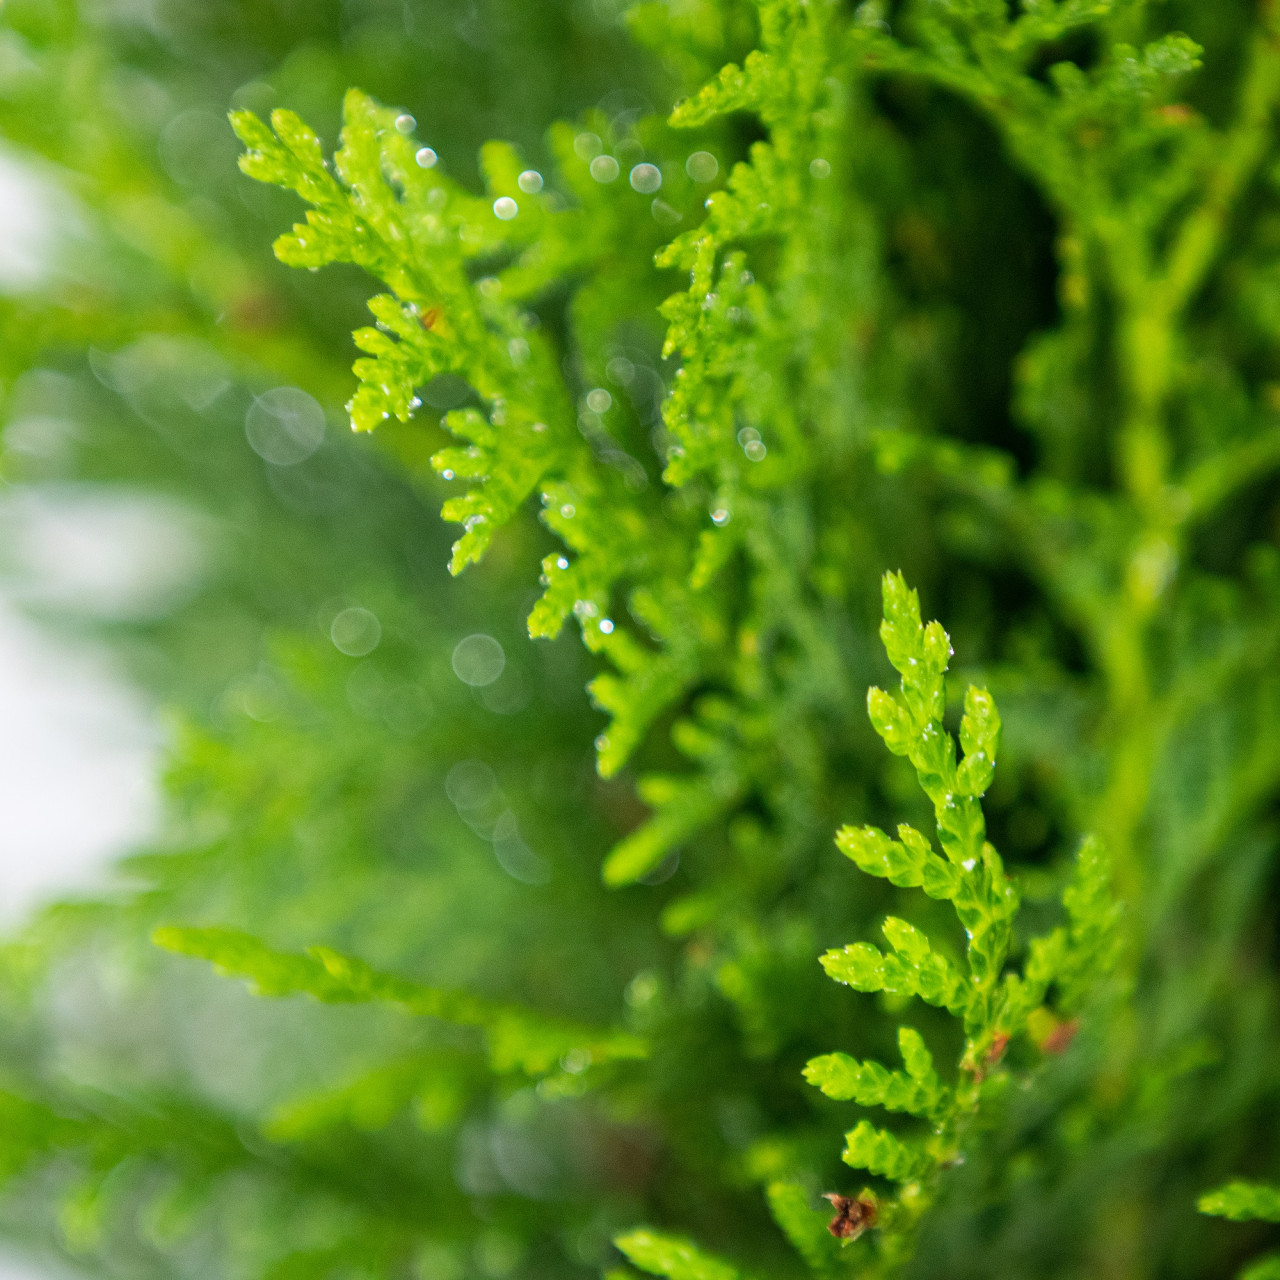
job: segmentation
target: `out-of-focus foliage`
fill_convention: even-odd
[[[105,895],[42,912],[3,949],[0,1013],[0,1225],[12,1238],[117,1276],[529,1278],[647,1271],[676,1280],[815,1275],[1220,1277],[1267,1250],[1267,1227],[1216,1223],[1195,1211],[1267,1219],[1262,1191],[1208,1190],[1233,1177],[1276,1178],[1280,1046],[1274,937],[1280,749],[1280,278],[1276,127],[1280,40],[1270,5],[1006,0],[659,0],[633,5],[483,0],[8,0],[0,18],[0,132],[61,191],[63,237],[42,281],[3,301],[4,479],[52,501],[69,492],[164,496],[199,518],[202,569],[183,595],[144,615],[59,619],[100,636],[173,713],[166,821]],[[887,579],[883,641],[903,692],[863,694],[890,673],[874,641],[883,571],[900,567],[952,633],[966,699],[946,698],[951,643],[897,576]]]
[[[1222,1217],[1239,1222],[1259,1220],[1274,1223],[1280,1222],[1280,1188],[1268,1184],[1250,1183],[1237,1180],[1201,1197],[1198,1206],[1201,1213]],[[1272,1280],[1280,1274],[1280,1251],[1261,1257],[1250,1263],[1241,1273],[1241,1280]]]

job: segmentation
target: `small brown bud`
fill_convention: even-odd
[[[875,1225],[878,1214],[877,1202],[865,1192],[857,1198],[851,1198],[835,1193],[825,1193],[824,1197],[835,1207],[835,1215],[827,1226],[831,1234],[841,1240],[855,1240],[867,1229]]]
[[[1002,1031],[996,1033],[984,1057],[984,1067],[988,1069],[1000,1062],[1010,1041],[1010,1037],[1008,1033]]]
[[[1072,1018],[1058,1024],[1045,1039],[1042,1046],[1044,1052],[1054,1054],[1062,1053],[1070,1044],[1074,1038],[1079,1028],[1079,1019]]]
[[[979,1082],[983,1081],[992,1067],[998,1064],[1002,1058],[1011,1038],[1008,1033],[1001,1031],[994,1035],[980,1061],[974,1063],[967,1056],[965,1065],[973,1072],[975,1080]]]

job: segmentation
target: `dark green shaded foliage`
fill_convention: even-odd
[[[201,580],[157,617],[60,621],[109,639],[137,677],[175,709],[165,825],[106,895],[43,912],[3,950],[0,1215],[6,1234],[107,1276],[434,1277],[656,1273],[677,1280],[813,1275],[1209,1277],[1274,1273],[1265,1229],[1208,1220],[1274,1217],[1262,1179],[1276,1178],[1275,802],[1280,770],[1275,112],[1280,53],[1271,7],[1081,0],[592,4],[8,0],[1,23],[0,129],[58,167],[83,212],[47,286],[3,302],[7,481],[165,494],[204,516],[209,552]],[[244,440],[253,397],[283,384],[307,390],[328,416],[324,444],[297,464],[260,459]],[[450,654],[474,632],[499,641],[507,666],[491,685],[460,683]],[[822,1192],[864,1196],[877,1221],[846,1244],[827,1232]],[[330,623],[349,607],[376,613],[381,641],[356,657],[330,643]],[[906,583],[950,626],[966,696],[947,697],[952,642]]]

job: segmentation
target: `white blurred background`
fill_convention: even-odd
[[[100,619],[123,618],[154,610],[194,572],[193,539],[183,535],[181,513],[167,511],[152,501],[56,487],[18,490],[0,485],[0,930],[7,931],[42,902],[101,883],[111,859],[147,838],[157,817],[156,773],[160,734],[156,713],[98,649],[69,638],[75,631],[37,621],[51,611]],[[50,179],[0,150],[0,292],[16,292],[40,286],[61,228],[73,217],[71,202]],[[0,1280],[54,1280],[69,1273],[50,1262],[0,1253]]]

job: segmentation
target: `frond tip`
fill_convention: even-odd
[[[989,691],[971,686],[966,694],[958,744],[943,724],[951,643],[938,622],[923,623],[917,594],[895,572],[884,577],[882,642],[902,681],[896,694],[873,688],[868,695],[869,718],[891,752],[911,761],[924,794],[933,802],[940,855],[926,835],[900,824],[896,841],[874,826],[841,828],[835,844],[861,871],[952,905],[968,944],[961,960],[951,939],[935,938],[904,919],[890,916],[881,925],[889,951],[861,941],[825,953],[820,961],[830,977],[859,991],[919,998],[963,1021],[965,1040],[956,1084],[945,1083],[920,1032],[906,1025],[898,1030],[904,1071],[834,1052],[812,1059],[805,1068],[805,1078],[830,1098],[919,1117],[929,1124],[928,1134],[899,1136],[862,1119],[847,1135],[844,1162],[914,1189],[876,1219],[885,1231],[901,1235],[912,1230],[940,1173],[958,1157],[960,1144],[994,1081],[1011,1038],[1021,1034],[1047,1052],[1054,1036],[1035,1038],[1033,1028],[1070,1027],[1099,973],[1109,970],[1116,954],[1118,911],[1111,892],[1109,862],[1099,841],[1085,840],[1063,899],[1066,924],[1030,942],[1022,974],[1004,972],[1019,898],[986,834],[980,799],[992,782],[999,747],[1000,717]],[[1061,1019],[1045,1006],[1052,990]]]

